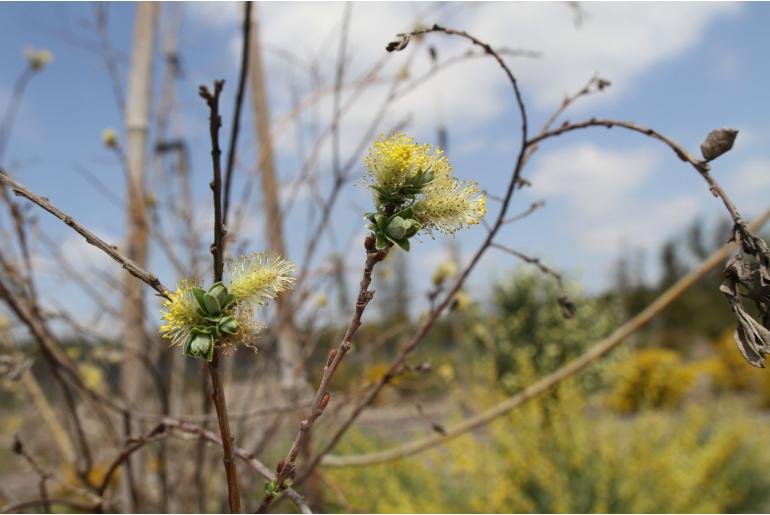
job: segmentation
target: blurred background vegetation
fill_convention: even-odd
[[[732,318],[717,290],[721,275],[718,269],[699,282],[648,326],[607,357],[543,397],[531,401],[480,430],[461,436],[445,445],[399,461],[362,468],[334,469],[323,473],[329,487],[325,506],[332,512],[648,512],[764,512],[770,509],[770,453],[763,444],[769,435],[770,379],[765,370],[748,367],[734,345]],[[446,401],[452,415],[442,419],[449,424],[489,407],[579,355],[641,309],[727,239],[727,226],[707,229],[697,221],[687,231],[661,246],[658,256],[661,280],[653,285],[643,281],[643,256],[628,254],[617,264],[614,288],[594,296],[569,291],[578,311],[573,319],[564,319],[556,299],[560,292],[554,280],[523,266],[498,281],[491,299],[476,299],[454,311],[430,337],[421,355],[435,357],[430,373],[416,372],[403,377],[390,392],[403,402],[414,390],[423,392],[412,404],[428,404],[425,391],[432,392],[433,402]],[[402,427],[395,431],[396,421],[371,421],[357,429],[338,454],[379,450],[403,443]],[[415,438],[443,428],[426,416],[421,426],[413,429]]]
[[[719,271],[701,281],[633,339],[577,376],[483,428],[422,453],[397,461],[363,468],[321,469],[315,502],[330,512],[763,512],[770,510],[770,451],[764,445],[769,435],[770,379],[766,371],[747,366],[734,345],[730,315],[718,293]],[[359,453],[384,449],[438,431],[496,403],[581,354],[650,301],[725,240],[725,226],[708,236],[697,222],[688,231],[660,248],[661,281],[650,285],[642,279],[640,256],[628,255],[616,265],[617,282],[611,290],[589,296],[569,286],[578,314],[565,320],[556,299],[560,291],[554,280],[524,265],[502,276],[489,298],[476,298],[466,291],[457,300],[452,311],[429,336],[417,359],[420,363],[397,378],[334,453]],[[409,317],[410,286],[404,280],[404,254],[383,266],[376,279],[383,296],[394,295],[380,320],[362,327],[361,344],[335,380],[335,388],[356,391],[378,378],[388,365],[401,338],[409,335],[416,322]],[[19,385],[19,378],[6,377],[2,386],[2,435],[31,431],[41,419],[15,407],[30,401]],[[92,385],[114,380],[117,369],[108,367],[116,342],[95,346],[72,341],[66,349],[83,364],[83,375]],[[0,474],[5,478],[0,495],[12,484],[19,465],[8,446],[0,446]],[[317,360],[337,338],[340,327],[328,326],[315,338]],[[443,263],[433,278],[439,288],[457,269]],[[43,369],[31,369],[44,387],[51,381]],[[266,460],[277,459],[282,446],[266,451]],[[74,470],[56,471],[78,482]],[[245,368],[235,370],[236,376],[250,373]]]

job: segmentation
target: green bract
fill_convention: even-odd
[[[226,286],[221,282],[217,282],[206,291],[200,288],[192,288],[192,293],[197,305],[196,310],[202,318],[202,322],[190,329],[190,336],[183,348],[184,354],[193,357],[204,357],[208,362],[212,360],[216,340],[226,335],[234,335],[238,328],[238,323],[228,311],[235,301],[235,296],[229,293]]]
[[[373,232],[376,238],[376,246],[379,250],[392,244],[396,244],[407,252],[411,248],[408,239],[415,235],[422,228],[421,224],[414,219],[413,208],[409,207],[390,216],[379,213],[367,213],[366,217],[371,223],[366,227]]]

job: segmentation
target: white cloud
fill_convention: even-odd
[[[489,4],[486,8],[475,11],[475,19],[469,23],[467,29],[496,45],[530,48],[544,52],[540,60],[518,60],[512,66],[538,106],[545,107],[555,104],[567,93],[571,92],[584,83],[593,72],[599,72],[614,83],[609,93],[617,95],[633,84],[634,80],[651,67],[675,56],[692,47],[703,35],[708,24],[721,16],[737,12],[740,6],[732,4],[711,3],[706,4],[598,3],[585,4],[584,9],[588,15],[581,27],[575,26],[570,12],[561,3],[536,3]]]
[[[703,203],[701,192],[663,197],[651,201],[640,198],[639,192],[656,180],[655,171],[660,160],[658,152],[645,150],[617,151],[601,150],[592,144],[578,144],[550,152],[539,161],[531,177],[533,194],[547,198],[560,197],[566,201],[564,220],[570,233],[578,236],[575,242],[582,250],[592,254],[614,253],[625,242],[641,247],[655,245],[680,228],[679,224],[671,221],[682,220],[687,223]],[[629,235],[633,236],[633,242],[628,241]]]
[[[543,156],[531,178],[533,185],[532,191],[537,196],[551,197],[556,196],[565,197],[571,203],[571,208],[593,218],[604,216],[624,203],[631,192],[641,184],[654,170],[657,160],[656,154],[649,151],[637,151],[627,152],[603,150],[592,144],[580,144],[549,152]]]

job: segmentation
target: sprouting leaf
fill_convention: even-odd
[[[711,161],[732,149],[739,130],[733,129],[722,128],[711,131],[708,135],[705,141],[701,144],[700,148],[705,161]]]
[[[410,243],[408,239],[395,239],[397,240],[393,240],[396,244],[404,250],[404,251],[409,252],[410,248]]]
[[[206,312],[208,316],[219,316],[222,312],[222,308],[217,298],[207,292],[203,297],[204,304]]]

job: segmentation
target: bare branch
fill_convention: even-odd
[[[116,247],[107,243],[72,218],[61,211],[48,200],[35,194],[6,174],[4,170],[0,168],[0,183],[10,187],[16,195],[24,197],[61,220],[85,238],[87,242],[103,251],[119,264],[133,276],[141,280],[154,289],[164,298],[168,298],[168,290],[155,275],[146,271],[134,262],[119,252]]]

